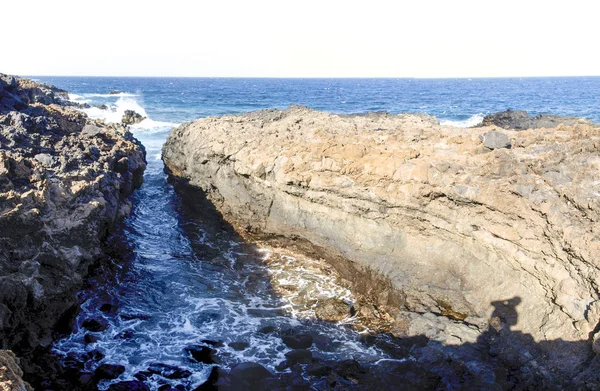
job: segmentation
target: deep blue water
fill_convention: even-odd
[[[85,111],[91,116],[119,122],[125,109],[133,109],[150,118],[132,127],[132,132],[146,146],[148,163],[143,185],[135,194],[131,216],[124,221],[123,235],[131,253],[115,260],[115,276],[95,275],[91,279],[92,284],[81,293],[82,308],[73,334],[55,343],[53,351],[66,362],[81,361],[87,371],[92,371],[100,364],[123,364],[127,370],[115,381],[130,380],[156,362],[172,365],[191,371],[194,375],[181,379],[169,379],[156,374],[146,381],[154,391],[165,384],[191,389],[205,381],[212,365],[191,362],[184,348],[193,344],[207,344],[203,340],[223,342],[216,350],[225,367],[244,361],[256,361],[273,371],[288,350],[279,337],[259,331],[267,326],[283,329],[296,327],[313,333],[316,341],[311,350],[316,358],[339,360],[353,358],[372,368],[383,360],[397,359],[373,345],[366,345],[357,332],[343,324],[329,324],[310,321],[311,314],[293,301],[298,297],[284,297],[273,290],[273,281],[283,278],[286,284],[319,288],[311,292],[312,298],[341,297],[352,302],[351,294],[324,276],[293,268],[302,264],[292,258],[283,260],[294,267],[268,266],[264,261],[272,255],[243,241],[228,229],[207,203],[191,204],[183,202],[163,171],[160,150],[168,134],[176,124],[201,117],[298,104],[332,112],[351,113],[379,110],[394,112],[424,112],[461,125],[475,125],[485,114],[512,108],[538,113],[553,113],[586,117],[600,122],[600,77],[578,78],[439,80],[407,79],[209,79],[162,78],[36,77],[71,92],[74,100],[92,105],[107,105],[108,109],[90,108]],[[83,321],[92,317],[102,317],[109,322],[108,330],[93,333],[98,342],[85,343]],[[97,349],[105,356],[100,360],[89,360],[89,354]],[[231,342],[248,343],[245,349],[235,350]],[[100,309],[106,302],[113,305],[108,313]],[[102,382],[100,387],[105,390],[111,383]],[[109,95],[115,89],[121,94]]]
[[[283,108],[293,104],[305,105],[315,109],[344,113],[355,113],[373,110],[386,110],[393,113],[408,112],[424,112],[448,120],[465,120],[475,115],[502,111],[508,108],[526,110],[533,114],[550,113],[585,117],[600,122],[600,77],[540,78],[450,79],[255,79],[233,78],[121,78],[99,77],[35,77],[40,80],[54,84],[73,93],[106,93],[112,90],[140,93],[143,104],[151,118],[158,121],[175,122],[189,121],[203,116],[236,113],[264,108]]]

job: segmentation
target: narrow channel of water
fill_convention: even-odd
[[[314,320],[311,303],[331,296],[351,302],[353,294],[335,282],[335,277],[319,274],[319,269],[306,267],[299,260],[259,248],[242,240],[199,193],[182,186],[177,193],[164,171],[159,149],[171,128],[165,127],[162,131],[146,132],[139,128],[133,132],[147,148],[148,164],[142,187],[136,192],[131,216],[125,221],[121,239],[128,250],[116,257],[112,272],[90,278],[89,288],[81,293],[82,306],[73,335],[54,344],[54,352],[64,360],[85,361],[85,369],[92,372],[101,364],[120,364],[126,371],[115,380],[100,382],[100,388],[105,389],[113,382],[136,379],[153,364],[157,363],[175,366],[193,375],[172,380],[160,374],[151,374],[145,381],[155,389],[165,384],[192,389],[207,380],[213,364],[194,363],[186,349],[194,344],[215,349],[222,366],[229,367],[236,363],[248,361],[260,363],[273,372],[291,349],[282,342],[278,332],[288,329],[307,332],[313,336],[314,343],[311,348],[314,357],[333,360],[354,359],[364,363],[374,363],[390,356],[375,347],[361,342],[361,335],[350,326],[351,320],[338,324]],[[273,284],[307,287],[303,296],[281,294],[273,288]],[[88,320],[95,320],[99,325],[85,326]]]

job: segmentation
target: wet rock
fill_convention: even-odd
[[[352,315],[352,307],[345,302],[339,299],[335,298],[328,298],[330,299],[320,300],[315,309],[315,313],[316,317],[322,320],[333,322],[337,322],[342,320]]]
[[[356,360],[351,359],[349,360],[344,360],[336,364],[334,368],[334,372],[338,375],[348,380],[356,382],[367,372]]]
[[[245,341],[236,341],[228,344],[228,346],[237,351],[241,351],[246,349],[249,345],[249,343]]]
[[[95,335],[91,334],[85,334],[84,338],[84,342],[87,344],[94,343],[98,341],[98,339]]]
[[[125,381],[113,384],[108,388],[108,391],[150,391],[150,389],[144,382],[140,381]]]
[[[311,347],[313,342],[313,337],[308,333],[303,332],[293,329],[282,331],[281,336],[282,340],[285,345],[292,349],[307,349]]]
[[[493,125],[505,129],[525,130],[529,129],[548,128],[554,128],[561,124],[572,126],[578,124],[585,124],[592,125],[592,122],[581,118],[547,114],[539,114],[535,116],[531,116],[525,111],[508,109],[507,111],[486,115],[480,126],[489,126]]]
[[[131,314],[123,313],[118,316],[122,319],[127,321],[132,320],[149,320],[153,317],[152,316],[144,314]]]
[[[206,381],[199,386],[194,389],[194,391],[215,391],[219,389],[219,381],[224,375],[222,370],[219,366],[214,366],[211,370],[210,374]]]
[[[113,90],[108,93],[111,95],[117,95],[121,94],[121,91],[117,90]]]
[[[223,341],[219,341],[213,340],[204,339],[200,341],[207,345],[215,347],[220,347],[224,346],[224,345]]]
[[[286,353],[285,356],[290,366],[297,364],[309,364],[312,360],[312,352],[308,350],[304,349],[297,349]]]
[[[107,110],[109,109],[107,105],[105,104],[100,105],[94,106],[97,107],[99,109],[103,110]]]
[[[95,317],[97,318],[92,318],[84,320],[81,326],[88,330],[94,332],[100,332],[105,330],[109,327],[109,323],[106,319],[99,317]]]
[[[123,365],[111,364],[102,364],[95,370],[94,375],[95,378],[101,380],[110,380],[118,378],[121,374],[125,372],[125,368]]]
[[[124,330],[115,335],[114,339],[130,339],[134,337],[134,332],[130,330]]]
[[[378,309],[382,318],[397,335],[422,336],[451,342],[445,346],[475,342],[489,316],[507,318],[495,308],[500,301],[518,297],[523,301],[511,311],[518,316],[518,331],[502,342],[519,350],[523,334],[538,342],[539,351],[532,353],[537,368],[566,380],[580,374],[591,352],[589,338],[600,320],[600,303],[594,281],[600,280],[600,270],[594,267],[600,257],[596,227],[600,217],[600,200],[597,195],[598,169],[593,165],[600,151],[600,128],[583,122],[544,130],[506,131],[512,145],[486,154],[479,135],[498,128],[455,129],[414,115],[341,116],[294,106],[286,110],[268,110],[221,118],[203,119],[175,128],[163,148],[163,159],[169,172],[203,189],[204,194],[234,227],[247,227],[251,237],[327,259],[353,287],[353,294]],[[401,308],[420,314],[432,314],[451,323],[398,317]],[[498,360],[513,360],[512,349],[500,349]],[[562,353],[555,347],[565,341],[589,341],[571,344]],[[520,368],[520,360],[511,364]]]
[[[307,366],[306,370],[306,374],[310,376],[321,377],[328,376],[332,371],[332,367],[328,365],[320,363],[314,363]]]
[[[146,117],[145,117],[138,113],[132,110],[125,110],[121,122],[125,125],[131,125],[139,123],[143,121]]]
[[[269,334],[273,333],[277,331],[276,327],[271,325],[267,325],[269,326],[265,326],[259,329],[258,332],[262,334]]]
[[[285,370],[290,367],[290,364],[288,360],[283,360],[275,366],[275,369],[280,372],[284,371]]]
[[[149,371],[140,371],[136,373],[135,372],[134,377],[137,379],[141,381],[145,381],[153,375],[153,373]]]
[[[259,364],[252,362],[245,362],[234,365],[231,369],[229,373],[232,388],[240,390],[245,389],[251,389],[253,390],[264,389],[265,383],[272,375],[266,368]]]
[[[198,345],[191,345],[185,349],[194,361],[202,363],[207,364],[219,363],[220,361],[216,354],[218,353],[216,350],[206,346]]]
[[[119,219],[128,213],[131,193],[141,182],[146,162],[143,148],[122,125],[107,124],[88,117],[68,100],[68,93],[55,87],[23,78],[10,78],[10,83],[0,83],[0,200],[2,212],[0,216],[0,319],[11,320],[0,322],[0,346],[19,346],[22,351],[34,351],[37,346],[49,346],[57,334],[71,331],[79,303],[77,296],[87,272],[95,261],[106,259],[104,241]],[[130,163],[129,171],[120,174],[112,170],[113,162],[127,156]],[[101,330],[104,326],[102,321],[87,323],[89,330]],[[88,133],[89,128],[101,130]]]
[[[490,131],[486,133],[479,136],[483,143],[486,148],[494,150],[494,149],[509,148],[511,147],[511,142],[509,137],[505,134],[500,132],[494,131]]]
[[[98,361],[102,360],[105,356],[100,350],[96,349],[95,349],[88,352],[83,356],[86,361]]]
[[[100,311],[106,313],[116,313],[118,308],[118,306],[114,304],[110,303],[103,303],[99,308]]]
[[[180,368],[176,366],[160,363],[153,363],[148,367],[147,371],[151,373],[158,374],[166,378],[171,379],[178,379],[190,377],[192,374],[189,370]]]

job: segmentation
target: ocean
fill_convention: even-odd
[[[547,113],[586,117],[600,123],[600,77],[564,78],[464,79],[273,79],[32,77],[69,91],[72,100],[91,105],[85,111],[92,117],[119,123],[125,109],[134,110],[148,118],[130,129],[146,148],[148,163],[143,185],[135,194],[131,216],[124,221],[120,238],[112,238],[115,247],[127,249],[112,257],[112,267],[92,274],[80,295],[81,309],[74,332],[54,343],[53,352],[63,363],[91,373],[101,364],[122,364],[126,369],[117,379],[101,381],[99,389],[106,389],[114,382],[143,378],[152,389],[169,386],[192,390],[207,379],[213,365],[190,361],[186,348],[196,344],[213,348],[225,367],[244,361],[258,362],[273,371],[285,358],[286,346],[268,330],[302,329],[312,334],[315,341],[313,353],[316,357],[335,360],[354,359],[366,366],[374,367],[387,360],[402,360],[380,345],[364,339],[364,333],[352,327],[352,319],[338,324],[313,321],[314,310],[298,302],[299,296],[277,294],[272,287],[275,282],[307,288],[316,299],[334,297],[352,303],[353,294],[328,275],[304,268],[302,262],[244,242],[224,224],[219,215],[200,199],[196,205],[184,204],[163,169],[160,153],[162,145],[172,128],[181,123],[208,116],[238,113],[266,108],[284,108],[293,103],[336,113],[358,113],[383,110],[393,113],[416,112],[434,115],[444,123],[464,127],[476,125],[488,114],[509,108],[527,110],[532,114]],[[105,331],[92,333],[97,341],[91,342],[82,324],[87,318],[105,318],[110,326]],[[164,364],[176,367],[186,376],[168,377]],[[147,369],[153,366],[161,369],[149,374]]]

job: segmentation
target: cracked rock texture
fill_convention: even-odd
[[[67,93],[49,85],[0,74],[0,346],[15,350],[20,356],[38,347],[47,347],[52,342],[52,331],[69,331],[69,322],[77,310],[78,303],[76,295],[91,263],[103,257],[103,242],[109,230],[117,220],[129,213],[131,204],[128,198],[136,186],[140,186],[145,165],[145,153],[142,147],[124,127],[106,124],[89,118],[66,101]]]
[[[364,115],[335,115],[294,106],[286,110],[267,110],[241,115],[207,118],[179,126],[170,135],[163,149],[163,159],[171,173],[204,190],[225,217],[241,230],[261,236],[310,243],[327,259],[344,259],[354,269],[384,277],[392,286],[383,293],[398,299],[385,302],[415,313],[430,313],[484,330],[491,326],[523,336],[541,350],[533,366],[548,368],[539,371],[557,376],[576,373],[591,360],[591,338],[600,319],[598,291],[600,254],[600,129],[583,121],[574,125],[521,131],[505,130],[513,149],[485,149],[479,136],[497,127],[466,129],[441,126],[435,118],[421,115],[389,115],[381,112]],[[422,318],[397,315],[405,335],[431,333],[432,327]],[[382,294],[375,286],[371,293]]]

